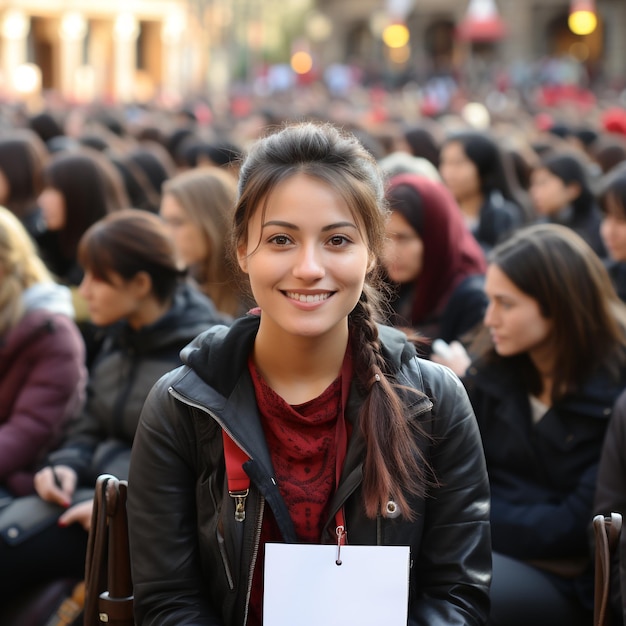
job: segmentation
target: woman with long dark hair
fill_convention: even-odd
[[[129,484],[128,509],[136,620],[145,626],[189,623],[262,624],[265,547],[268,543],[338,544],[346,534],[351,545],[405,545],[411,549],[409,624],[479,625],[485,621],[490,567],[487,480],[475,420],[461,384],[446,369],[417,357],[414,347],[399,330],[377,325],[377,261],[384,244],[386,215],[383,179],[374,159],[355,138],[327,125],[291,125],[253,145],[242,167],[231,242],[238,267],[246,275],[258,309],[235,321],[230,329],[217,327],[197,338],[184,352],[185,365],[162,379],[147,399],[133,446]],[[225,443],[245,452],[246,491],[231,496],[226,486]]]
[[[491,624],[498,625],[588,624],[590,618],[592,581],[588,539],[596,474],[602,445],[614,402],[626,384],[626,309],[615,293],[603,263],[579,235],[562,225],[536,225],[520,230],[492,252],[484,286],[490,302],[484,320],[492,345],[470,366],[464,380],[480,426],[491,486],[491,519],[494,566],[491,593]]]
[[[590,184],[588,169],[582,158],[573,153],[556,153],[543,158],[531,175],[530,195],[539,221],[559,224],[569,227],[580,235],[601,258],[607,254],[600,235],[601,212]]]
[[[497,141],[484,132],[478,131],[459,131],[446,138],[441,147],[439,168],[443,180],[454,196],[471,231],[482,246],[486,252],[529,219],[529,214],[521,188],[515,177],[514,166],[510,155],[501,149]]]
[[[56,243],[55,250],[43,259],[60,282],[72,286],[77,286],[82,280],[83,271],[77,260],[78,243],[86,230],[97,221],[113,211],[129,207],[128,201],[120,175],[106,157],[95,151],[84,149],[61,152],[52,157],[43,172],[44,186],[38,200],[42,210],[47,230],[55,235]]]
[[[607,177],[599,197],[599,202],[602,213],[602,221],[600,227],[600,233],[607,252],[607,258],[605,262],[614,286],[620,298],[626,302],[626,168],[622,167]]]

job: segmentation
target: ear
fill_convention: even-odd
[[[367,274],[371,273],[376,267],[378,262],[376,256],[370,252],[369,254],[369,258],[367,268]]]
[[[573,182],[568,184],[566,188],[567,190],[567,197],[570,202],[574,200],[579,196],[582,191],[582,188],[580,184],[576,182]]]
[[[134,290],[138,297],[145,297],[151,293],[153,286],[152,279],[148,273],[144,271],[140,271],[133,277],[132,282]]]
[[[247,245],[242,243],[237,248],[237,260],[240,268],[244,273],[248,274],[248,264]]]

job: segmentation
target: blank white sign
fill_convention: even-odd
[[[268,543],[265,547],[264,597],[263,626],[343,626],[354,624],[361,626],[406,626],[408,615],[409,569],[410,551],[408,546],[342,546],[340,554],[342,564],[337,566],[337,545],[288,544]]]

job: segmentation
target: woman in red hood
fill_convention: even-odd
[[[388,281],[397,287],[397,296],[392,303],[393,310],[392,323],[397,326],[411,327],[430,339],[440,338],[448,343],[459,339],[481,322],[487,303],[483,288],[486,265],[483,251],[469,230],[453,197],[444,185],[418,175],[403,174],[391,178],[386,194],[391,212],[387,227],[387,245],[383,261]]]

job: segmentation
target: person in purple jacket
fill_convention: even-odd
[[[30,237],[19,219],[8,209],[0,206],[0,505],[16,497],[34,493],[33,475],[46,454],[58,444],[68,419],[78,411],[82,402],[87,378],[84,342],[73,318],[74,312],[69,289],[55,283],[40,258]]]

